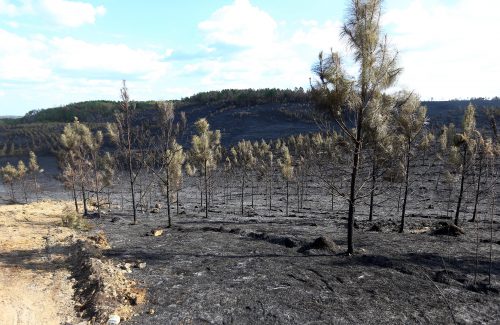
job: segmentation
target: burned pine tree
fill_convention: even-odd
[[[191,147],[188,155],[189,159],[189,165],[187,166],[187,173],[193,175],[199,172],[200,179],[202,180],[205,197],[205,217],[208,218],[208,200],[209,182],[213,172],[216,168],[221,155],[221,148],[220,144],[221,134],[219,130],[213,131],[210,130],[208,121],[204,118],[202,118],[195,122],[197,134],[192,136]]]
[[[451,154],[455,157],[453,159],[460,174],[460,187],[458,195],[456,211],[455,212],[454,223],[457,227],[459,223],[459,216],[463,197],[465,180],[468,175],[476,154],[477,136],[476,130],[475,109],[473,105],[469,103],[464,115],[462,125],[462,132],[456,134],[453,140],[453,145],[451,149]]]
[[[231,148],[232,161],[232,165],[239,168],[240,172],[241,180],[241,215],[245,214],[244,213],[244,191],[246,182],[251,176],[250,174],[256,163],[256,159],[254,155],[253,147],[250,141],[245,141],[243,140],[238,143],[236,147]]]
[[[320,53],[318,62],[313,70],[318,79],[312,85],[312,95],[315,101],[317,108],[328,113],[341,129],[347,138],[353,145],[350,187],[349,192],[346,196],[349,204],[347,235],[348,246],[347,253],[352,255],[354,251],[353,240],[354,217],[357,195],[357,181],[364,140],[364,125],[369,111],[377,107],[371,103],[394,84],[401,70],[397,65],[397,53],[391,50],[388,44],[387,38],[382,35],[380,22],[381,14],[381,0],[353,0],[348,10],[347,19],[342,28],[342,35],[350,46],[354,57],[354,61],[358,67],[358,78],[351,78],[345,71],[340,55],[332,51],[328,56]],[[347,121],[348,117],[352,117],[352,124]]]
[[[35,193],[36,200],[38,201],[39,199],[39,186],[37,176],[42,171],[39,166],[36,154],[32,151],[30,151],[29,154],[28,170],[31,175],[33,179],[33,189]]]
[[[400,227],[398,232],[404,232],[404,227],[407,202],[409,185],[410,167],[411,158],[413,154],[412,151],[418,145],[417,140],[423,129],[427,120],[426,114],[427,110],[425,106],[421,106],[419,99],[413,94],[402,93],[398,101],[402,104],[397,104],[393,114],[393,120],[397,134],[401,137],[401,148],[404,159],[404,192]]]
[[[174,194],[177,194],[182,182],[182,169],[185,159],[185,155],[182,146],[176,142],[177,136],[182,132],[185,127],[184,123],[180,123],[174,124],[175,112],[173,102],[157,102],[157,110],[159,117],[158,133],[154,138],[155,145],[153,149],[151,161],[146,160],[147,165],[159,181],[162,191],[165,195],[167,209],[168,227],[172,227],[171,212],[171,206]]]
[[[289,151],[288,147],[283,143],[280,148],[280,157],[278,160],[278,164],[280,168],[281,174],[285,181],[286,185],[286,211],[285,209],[286,216],[288,216],[289,200],[289,183],[293,180],[294,172],[294,168],[292,162],[292,158]]]
[[[81,123],[75,118],[74,122],[66,125],[61,136],[61,143],[63,148],[60,154],[60,166],[62,166],[62,176],[65,182],[72,182],[71,186],[73,189],[76,210],[78,211],[78,206],[74,190],[77,183],[81,190],[82,194],[84,209],[84,215],[88,215],[87,198],[86,193],[90,188],[96,196],[96,200],[97,215],[101,216],[101,204],[100,193],[103,185],[103,180],[110,172],[112,161],[109,155],[102,155],[101,151],[101,147],[103,143],[103,135],[101,131],[98,131],[94,134],[85,124]]]
[[[6,164],[6,165],[1,168],[0,169],[0,175],[4,184],[9,186],[10,192],[10,197],[12,202],[16,202],[15,194],[14,185],[17,180],[18,176],[17,168],[13,166],[9,163]]]
[[[133,224],[137,224],[137,213],[136,190],[135,188],[140,172],[144,167],[144,152],[143,143],[139,143],[146,137],[138,126],[133,125],[133,119],[136,113],[136,107],[135,103],[131,102],[126,82],[123,80],[123,86],[120,91],[121,95],[120,109],[115,115],[115,122],[107,124],[108,133],[112,141],[116,146],[119,153],[123,158],[123,164],[127,174],[130,191],[133,215]]]

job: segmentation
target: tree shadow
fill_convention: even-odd
[[[6,266],[15,267],[20,267],[29,270],[47,272],[54,272],[58,270],[69,268],[66,258],[70,250],[70,246],[54,245],[42,249],[14,250],[7,253],[0,253],[0,263]],[[61,255],[65,257],[61,259],[54,258],[55,255]]]

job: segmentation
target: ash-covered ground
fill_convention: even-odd
[[[182,191],[180,215],[172,207],[173,227],[168,229],[165,207],[158,213],[139,213],[139,225],[131,225],[131,211],[115,211],[96,222],[97,228],[105,231],[113,248],[107,252],[107,257],[128,262],[146,262],[145,269],[133,268],[131,276],[148,289],[148,303],[144,311],[131,320],[130,324],[447,324],[498,324],[500,320],[499,276],[500,272],[500,227],[497,213],[491,222],[487,204],[483,204],[478,223],[470,223],[470,206],[465,205],[461,226],[465,234],[457,236],[435,235],[433,231],[445,222],[451,222],[451,212],[446,214],[447,202],[438,198],[423,198],[426,188],[412,192],[405,233],[398,233],[399,213],[395,205],[377,206],[373,223],[367,221],[367,207],[361,203],[356,210],[355,248],[357,253],[353,256],[346,256],[346,206],[342,200],[336,198],[333,211],[329,211],[328,197],[319,194],[309,195],[303,209],[298,213],[292,196],[290,216],[284,214],[284,196],[275,197],[275,208],[268,210],[264,196],[254,196],[254,210],[250,206],[250,196],[246,196],[244,216],[239,213],[240,198],[235,194],[225,205],[220,198],[211,206],[208,220],[204,216],[204,211],[198,202],[199,192],[192,186]],[[151,236],[151,229],[165,229],[162,236]]]
[[[308,186],[303,208],[298,212],[293,186],[290,190],[290,216],[285,215],[284,185],[279,179],[275,182],[272,209],[269,210],[263,184],[255,184],[254,208],[251,207],[251,188],[245,188],[245,213],[241,215],[238,179],[231,179],[231,197],[225,196],[220,183],[209,210],[209,218],[205,218],[196,179],[188,177],[179,196],[180,208],[178,215],[174,204],[172,208],[173,228],[167,228],[165,199],[157,188],[142,198],[143,207],[139,209],[138,225],[131,225],[132,218],[126,182],[111,189],[112,208],[100,219],[91,219],[95,226],[94,232],[105,231],[112,248],[104,253],[117,264],[142,265],[132,269],[129,275],[148,291],[146,306],[126,324],[406,324],[500,324],[500,219],[499,210],[491,205],[491,197],[498,201],[498,192],[486,192],[481,197],[477,223],[470,222],[474,196],[473,185],[468,185],[459,224],[464,233],[454,236],[434,234],[434,230],[452,221],[457,192],[449,194],[434,174],[416,173],[412,179],[405,234],[398,233],[401,211],[398,205],[399,185],[381,184],[376,197],[374,221],[368,222],[368,196],[357,203],[354,239],[356,254],[346,257],[346,232],[347,203],[336,196],[332,209],[329,195],[319,182],[312,180]],[[70,195],[48,174],[43,179],[43,191],[39,196],[72,199]],[[146,176],[137,187],[139,195],[148,187],[150,180]],[[151,236],[152,229],[164,229],[162,236]],[[156,202],[163,204],[158,213],[153,213]],[[7,201],[7,189],[2,189],[2,198]]]

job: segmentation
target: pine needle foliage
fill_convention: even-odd
[[[340,55],[332,50],[329,54],[320,53],[317,64],[312,68],[317,78],[311,85],[311,92],[317,108],[326,113],[334,120],[353,145],[350,190],[347,196],[349,205],[347,234],[348,244],[348,255],[354,252],[353,243],[354,213],[356,201],[358,171],[365,137],[366,121],[371,116],[377,116],[374,111],[379,107],[377,100],[381,102],[385,91],[393,85],[402,69],[397,65],[397,52],[393,51],[388,44],[387,38],[382,34],[380,21],[381,15],[381,0],[352,0],[348,10],[346,20],[342,28],[341,35],[347,42],[351,49],[354,61],[358,68],[358,73],[356,77],[348,76]],[[351,124],[348,119],[353,119]]]
[[[220,142],[221,138],[221,134],[219,130],[211,131],[208,122],[204,117],[195,122],[195,125],[197,134],[192,136],[191,147],[189,154],[190,165],[189,172],[195,173],[197,170],[200,174],[200,177],[203,178],[203,184],[205,196],[205,217],[208,218],[208,202],[209,180],[212,175],[212,173],[216,168],[221,156],[221,147]]]

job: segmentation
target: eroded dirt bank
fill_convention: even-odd
[[[123,320],[129,319],[136,311],[135,306],[144,303],[146,298],[146,290],[137,287],[127,276],[129,266],[119,267],[114,261],[102,257],[102,251],[110,248],[105,236],[100,233],[82,233],[61,225],[61,216],[72,209],[71,203],[60,201],[45,201],[26,205],[0,205],[0,325],[44,325],[105,324],[111,315],[117,315]]]
[[[76,234],[74,230],[60,226],[62,212],[67,204],[60,201],[46,201],[27,205],[0,205],[0,324],[10,325],[15,324],[76,324],[82,320],[75,313],[73,297],[74,292],[70,269],[66,257]]]

